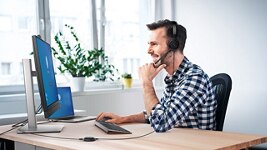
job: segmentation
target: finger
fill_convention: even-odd
[[[96,118],[96,120],[100,120],[101,119],[105,116],[103,112],[101,112]]]
[[[156,70],[157,75],[165,66],[166,68],[166,64],[161,64]]]
[[[102,113],[102,112],[96,116],[96,120],[98,120]]]
[[[106,122],[112,123],[116,123],[116,119],[110,119],[106,120]]]
[[[104,115],[104,117],[110,118],[114,118],[114,114],[110,112],[106,112]]]

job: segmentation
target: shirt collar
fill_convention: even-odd
[[[165,83],[167,83],[171,81],[171,80],[175,80],[181,78],[188,67],[190,64],[191,66],[191,62],[187,59],[188,58],[184,56],[184,57],[178,69],[174,72],[173,76],[167,75],[164,80],[165,80]]]

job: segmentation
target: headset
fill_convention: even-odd
[[[178,49],[180,44],[179,43],[178,39],[177,38],[177,30],[176,25],[175,23],[172,27],[172,38],[171,36],[169,43],[168,41],[168,46],[171,51],[174,51]]]
[[[179,44],[180,45],[178,40],[177,37],[178,36],[177,31],[176,25],[175,23],[172,27],[172,35],[170,39],[167,44],[169,50],[163,55],[155,62],[153,64],[154,68],[158,68],[162,63],[162,62],[165,58],[169,52],[174,52],[179,48]]]

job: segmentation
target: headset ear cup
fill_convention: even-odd
[[[169,49],[173,50],[174,51],[179,48],[179,44],[178,40],[176,40],[172,39],[172,41],[171,39],[168,45]]]

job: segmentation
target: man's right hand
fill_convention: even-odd
[[[126,121],[125,119],[127,118],[123,117],[122,117],[118,115],[108,112],[103,112],[99,114],[96,118],[97,121],[102,119],[105,118],[111,118],[107,120],[105,121],[108,122],[118,124],[125,123]]]
[[[139,77],[141,81],[143,84],[146,83],[152,83],[152,81],[159,72],[165,67],[167,66],[164,64],[161,65],[157,68],[156,69],[153,65],[153,63],[149,63],[148,65],[148,63],[144,65],[140,67],[139,66],[138,74],[139,72]]]
[[[146,122],[143,112],[140,113],[127,116],[122,116],[124,117],[108,112],[103,112],[99,114],[96,118],[97,121],[102,119],[106,117],[107,118],[111,118],[107,120],[106,121],[106,122],[115,123],[115,124],[130,123],[144,123]]]

